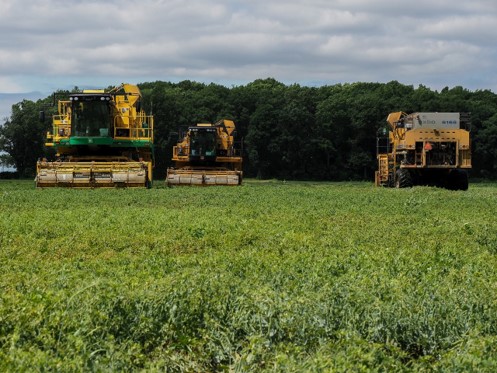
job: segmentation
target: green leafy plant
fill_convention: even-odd
[[[6,181],[0,182],[0,367],[1,371],[57,370],[72,371],[140,370],[197,371],[385,371],[468,370],[493,371],[497,332],[495,292],[497,259],[494,246],[497,228],[495,198],[497,187],[492,184],[472,185],[467,193],[424,187],[401,190],[373,188],[369,183],[260,182],[247,180],[242,187],[190,188],[154,188],[150,190],[104,190],[34,189],[30,182]]]

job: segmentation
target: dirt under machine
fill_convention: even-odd
[[[173,157],[174,167],[168,169],[166,180],[167,186],[178,185],[240,185],[242,181],[242,158],[239,150],[235,145],[235,124],[232,120],[223,119],[214,124],[208,123],[202,123],[190,127],[181,135],[178,143],[173,148]]]
[[[390,130],[380,129],[377,141],[377,153],[378,169],[375,174],[375,185],[380,186],[386,186],[402,188],[417,185],[432,185],[454,190],[468,190],[468,171],[471,167],[470,126],[470,117],[468,113],[453,113],[423,112],[408,114],[401,112],[389,113],[387,120]]]
[[[47,145],[56,149],[56,161],[39,160],[37,164],[36,187],[150,187],[152,182],[153,152],[153,117],[145,113],[141,106],[141,94],[137,85],[123,84],[108,91],[102,90],[84,90],[80,93],[71,93],[67,99],[58,101],[58,113],[53,116],[53,131],[47,133]]]

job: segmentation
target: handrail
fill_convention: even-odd
[[[120,115],[114,116],[114,138],[121,139],[126,139],[147,140],[153,142],[153,115],[144,115],[140,114],[135,118],[127,118]],[[117,121],[124,122],[124,119],[128,119],[130,122],[128,126],[119,126]]]
[[[114,117],[114,138],[132,140],[142,140],[153,142],[153,116],[139,115],[133,122],[139,126],[133,126],[132,122],[130,126],[117,126],[118,119],[119,115]],[[53,115],[53,128],[50,140],[53,142],[58,142],[62,139],[68,139],[71,135],[71,125],[68,121],[66,116],[62,115]]]
[[[70,138],[71,132],[71,125],[66,114],[54,114],[53,117],[53,132],[50,139],[54,142],[58,142],[62,139]]]

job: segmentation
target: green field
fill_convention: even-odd
[[[426,187],[407,189],[376,189],[369,183],[328,183],[260,182],[248,180],[242,187],[178,188],[155,187],[150,190],[99,190],[35,189],[32,182],[0,181],[0,371],[283,371],[497,371],[497,184],[472,184],[466,193]]]

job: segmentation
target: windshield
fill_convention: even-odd
[[[193,129],[190,133],[190,155],[195,156],[216,156],[216,132],[214,131],[199,130],[193,131]]]
[[[72,111],[72,134],[75,136],[99,136],[104,137],[110,135],[110,127],[111,123],[109,106],[107,101],[96,101],[92,100],[82,102],[74,101]]]

